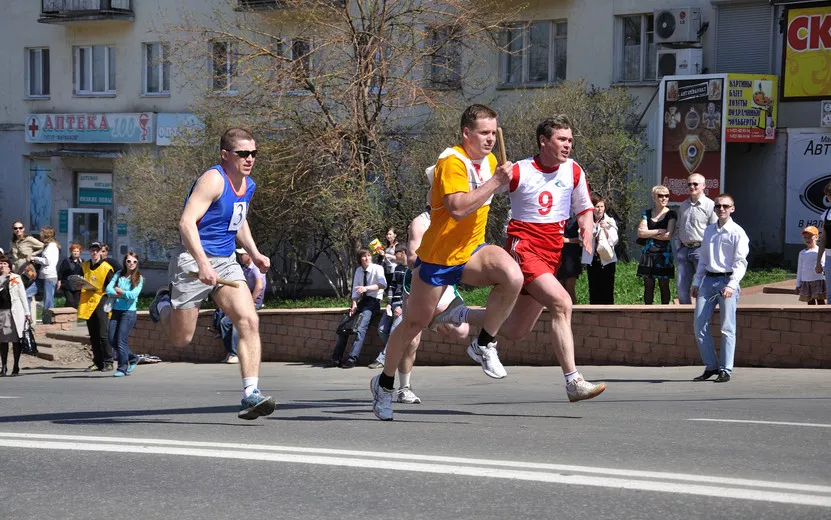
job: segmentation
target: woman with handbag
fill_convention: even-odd
[[[643,245],[641,257],[636,274],[644,279],[644,304],[652,305],[654,297],[655,282],[657,278],[660,288],[662,304],[669,304],[671,296],[669,282],[674,276],[674,261],[671,244],[671,239],[676,225],[677,215],[675,211],[668,208],[670,193],[668,187],[661,185],[657,185],[652,188],[653,208],[645,210],[638,228],[638,243]]]
[[[5,377],[7,373],[8,343],[13,343],[13,358],[14,364],[11,375],[15,376],[19,374],[19,361],[22,350],[21,339],[24,334],[26,322],[30,320],[29,308],[23,282],[20,276],[11,271],[11,261],[4,255],[0,255],[0,377]]]
[[[40,255],[45,245],[40,241],[26,234],[24,224],[20,221],[14,221],[13,227],[10,252],[13,263],[12,268],[13,273],[20,274],[25,286],[27,298],[30,299],[29,306],[31,316],[35,316],[35,297],[37,293],[37,284],[36,286],[37,273],[32,262],[34,256]]]
[[[133,372],[137,364],[138,357],[131,352],[128,343],[128,337],[136,322],[136,303],[143,286],[144,279],[139,270],[139,263],[137,254],[131,251],[124,256],[121,270],[114,276],[107,286],[106,291],[109,298],[113,302],[111,315],[108,328],[108,340],[114,351],[117,362],[117,369],[112,376],[119,377],[125,376]]]
[[[63,259],[58,269],[58,282],[57,289],[62,290],[66,300],[66,305],[77,309],[80,297],[80,290],[69,282],[69,277],[73,275],[83,276],[82,261],[80,257],[82,249],[81,244],[73,243],[70,246],[69,255]]]
[[[614,305],[614,300],[615,277],[617,257],[614,249],[619,240],[618,228],[615,220],[606,213],[606,206],[605,199],[596,193],[592,193],[591,198],[594,208],[593,248],[591,253],[584,250],[582,254],[582,263],[587,265],[587,270],[589,290],[589,304]]]

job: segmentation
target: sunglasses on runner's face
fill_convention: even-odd
[[[247,159],[250,155],[252,158],[256,158],[257,150],[226,150],[227,151],[233,153],[243,159]]]

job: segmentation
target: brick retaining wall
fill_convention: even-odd
[[[648,306],[641,305],[591,306],[575,306],[573,317],[577,364],[623,364],[653,366],[701,364],[692,331],[693,309],[692,305]],[[831,306],[810,308],[806,305],[740,305],[737,312],[738,330],[736,365],[741,366],[818,368],[831,368]],[[329,359],[335,344],[335,329],[346,309],[311,309],[271,310],[259,310],[263,361],[274,361],[315,363]],[[133,352],[155,355],[166,361],[217,362],[225,355],[221,343],[209,329],[213,311],[200,311],[197,329],[192,345],[179,349],[171,347],[161,336],[161,327],[151,322],[147,312],[141,312],[130,340]],[[550,321],[546,310],[530,334],[522,341],[499,340],[500,359],[507,365],[557,365],[550,340]],[[463,345],[447,343],[436,332],[424,331],[417,362],[427,365],[470,364]],[[372,323],[359,363],[366,366],[381,349],[376,322]],[[719,324],[717,311],[712,326],[718,347]]]

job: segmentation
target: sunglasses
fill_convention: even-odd
[[[126,260],[126,264],[136,264],[139,262],[136,260],[128,260],[130,259]]]
[[[226,149],[226,151],[233,153],[243,159],[247,159],[249,156],[256,159],[257,150],[230,150]]]
[[[25,228],[22,226],[15,226],[14,225],[13,230],[22,230]]]
[[[657,194],[655,195],[659,198],[668,198],[671,196],[668,194]]]
[[[732,205],[728,204],[714,204],[714,208],[717,209],[728,209],[732,207]]]
[[[690,183],[688,183],[688,187],[695,187],[702,183],[692,182]]]

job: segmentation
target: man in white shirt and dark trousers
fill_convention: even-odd
[[[730,195],[720,194],[715,200],[714,206],[718,221],[705,229],[699,253],[699,261],[691,291],[692,298],[696,298],[694,320],[695,336],[705,368],[704,373],[693,380],[702,382],[717,374],[716,383],[723,383],[731,380],[736,340],[736,311],[740,290],[739,284],[747,269],[747,257],[749,250],[749,240],[744,230],[729,217],[734,211],[734,201]],[[716,355],[714,341],[708,325],[717,303],[719,305],[721,320],[721,341],[720,356]]]
[[[694,173],[688,176],[687,182],[690,197],[681,203],[677,212],[678,216],[674,244],[676,253],[675,257],[677,274],[676,283],[678,299],[680,304],[691,304],[690,287],[697,269],[700,249],[706,227],[715,222],[717,218],[714,212],[713,201],[704,195],[705,179],[701,174]]]
[[[324,367],[328,368],[336,366],[347,369],[355,366],[359,358],[370,322],[380,311],[380,304],[387,284],[383,267],[372,262],[371,252],[367,249],[360,249],[357,256],[362,265],[356,269],[353,279],[352,300],[349,315],[360,313],[360,317],[355,327],[356,337],[352,345],[348,358],[342,362],[341,361],[348,339],[348,335],[339,334],[336,346],[334,350],[332,360]]]

